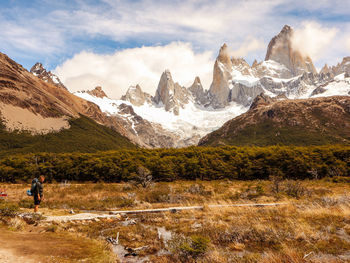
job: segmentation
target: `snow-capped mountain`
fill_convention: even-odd
[[[262,93],[280,99],[289,99],[306,98],[339,95],[350,95],[350,57],[344,58],[342,62],[332,67],[324,66],[320,73],[317,72],[310,57],[304,57],[299,51],[294,49],[292,44],[293,30],[290,26],[284,26],[280,33],[272,38],[268,46],[265,60],[261,62],[254,61],[251,67],[243,58],[231,57],[226,44],[221,47],[213,69],[213,81],[208,90],[204,89],[198,76],[190,87],[184,87],[174,81],[169,70],[165,70],[162,74],[154,97],[144,92],[139,85],[131,86],[121,99],[109,99],[100,87],[90,91],[75,92],[75,95],[97,104],[106,115],[114,116],[124,122],[124,126],[129,132],[129,138],[142,146],[149,147],[180,147],[197,144],[200,138],[219,128],[227,121],[247,111],[255,98]],[[38,75],[40,71],[36,70],[32,72]],[[40,64],[33,67],[40,69]]]

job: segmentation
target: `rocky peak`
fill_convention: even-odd
[[[120,98],[123,100],[125,100],[130,102],[134,105],[136,106],[140,106],[142,105],[146,102],[151,103],[151,95],[150,95],[147,93],[142,91],[141,87],[137,84],[136,86],[130,86],[125,95]]]
[[[350,56],[346,57],[344,57],[341,63],[338,63],[337,66],[332,67],[332,72],[333,70],[334,75],[338,75],[343,73],[350,74]]]
[[[221,108],[226,106],[229,102],[230,87],[229,87],[232,77],[231,73],[232,71],[232,62],[230,57],[228,53],[227,46],[225,43],[220,49],[219,54],[216,60],[214,65],[213,76],[213,81],[209,90],[209,94],[211,98],[211,105],[215,108]]]
[[[289,25],[285,25],[281,31],[277,36],[273,37],[268,46],[268,49],[266,54],[265,61],[272,60],[281,64],[288,68],[290,71],[290,78],[301,74],[305,72],[310,72],[316,74],[316,70],[310,57],[304,57],[299,51],[294,49],[292,43],[292,39],[294,31]]]
[[[221,62],[224,66],[225,65],[228,70],[231,69],[232,65],[232,63],[228,50],[226,43],[220,48],[219,54],[217,58],[217,61]]]
[[[95,97],[102,98],[107,97],[107,96],[103,90],[101,86],[98,86],[93,89],[94,90],[87,91],[87,93]]]
[[[207,92],[205,92],[202,85],[199,77],[197,76],[194,81],[193,83],[188,89],[191,93],[195,101],[195,103],[202,105],[206,105],[208,102]]]
[[[253,68],[257,67],[258,63],[256,59],[255,59],[252,65],[252,69]]]
[[[42,63],[37,62],[31,69],[30,72],[42,80],[48,83],[54,84],[56,86],[62,88],[67,89],[60,80],[57,76],[50,71],[48,71],[43,67]]]
[[[326,63],[321,70],[320,73],[321,74],[326,74],[330,72],[330,69]]]
[[[174,83],[171,74],[169,70],[165,70],[162,75],[160,79],[156,93],[154,98],[154,102],[158,104],[163,104],[166,111],[173,111],[174,114],[177,115],[179,114],[179,108],[184,106],[184,104],[188,103],[189,99],[189,93],[186,88],[182,87],[177,83]]]
[[[234,69],[238,71],[243,75],[252,75],[251,68],[249,64],[242,58],[234,58],[234,56],[231,60],[233,69]]]

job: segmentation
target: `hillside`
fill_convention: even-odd
[[[9,132],[5,130],[3,125],[1,125],[0,132],[0,156],[6,156],[7,154],[20,153],[45,152],[91,152],[113,150],[124,148],[137,148],[128,139],[111,129],[99,124],[84,115],[79,116],[81,117],[69,120],[70,128],[61,130],[60,132],[50,133],[43,135],[33,135],[28,132]]]
[[[46,81],[28,71],[4,54],[0,53],[0,119],[1,123],[0,136],[0,152],[36,152],[40,151],[57,152],[85,151],[89,152],[101,150],[119,149],[123,147],[134,148],[133,144],[125,137],[127,132],[121,123],[117,118],[108,116],[95,104],[73,95],[65,88]]]
[[[311,145],[346,144],[350,144],[350,97],[343,96],[290,100],[280,100],[276,98],[271,98],[265,95],[259,95],[254,101],[249,111],[227,122],[219,129],[207,135],[199,141],[199,146],[240,145],[255,145],[259,146],[274,145],[298,145],[302,146]]]

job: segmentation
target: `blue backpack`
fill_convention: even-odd
[[[39,182],[37,178],[36,178],[32,180],[31,189],[27,190],[27,195],[29,196],[33,196],[34,194],[35,189],[38,182]]]

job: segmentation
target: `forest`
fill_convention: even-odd
[[[45,153],[19,154],[7,156],[0,159],[0,181],[16,183],[21,182],[29,182],[33,177],[44,175],[48,182],[60,182],[66,180],[80,182],[125,182],[130,180],[141,171],[147,171],[154,181],[194,180],[215,180],[220,179],[239,180],[268,179],[273,176],[289,179],[319,179],[325,177],[350,177],[350,146],[333,145],[329,146],[297,147],[291,146],[249,147],[192,147],[177,149],[131,149],[92,153]]]

